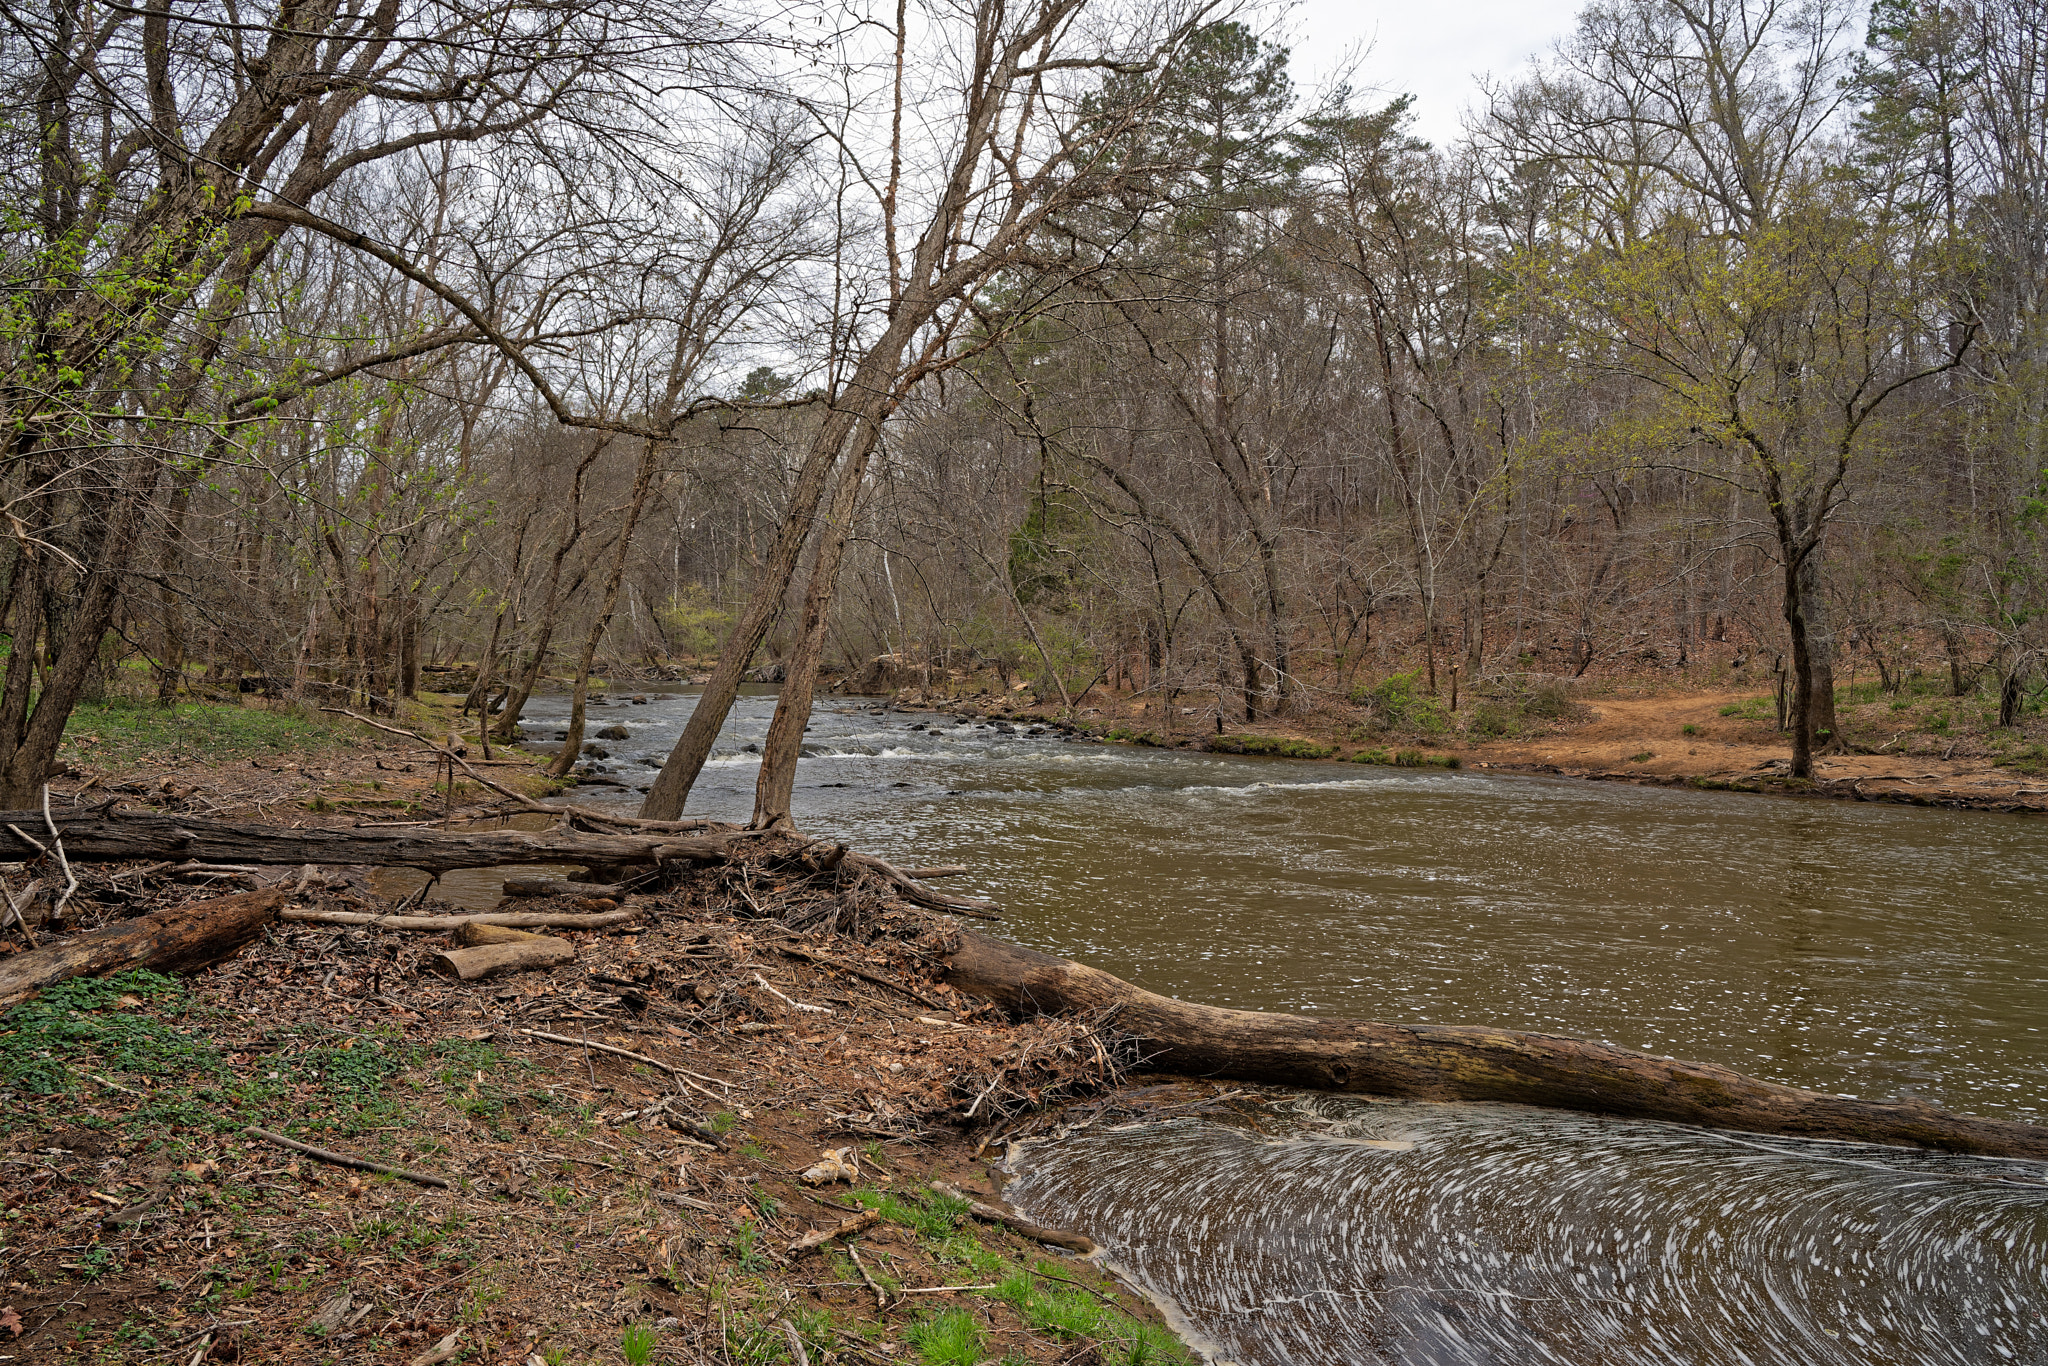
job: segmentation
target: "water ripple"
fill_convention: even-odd
[[[1010,1197],[1041,1220],[1088,1230],[1125,1272],[1174,1304],[1221,1359],[1257,1366],[1506,1366],[1549,1362],[1562,1366],[1934,1366],[2048,1362],[2048,1184],[2048,1165],[1693,1130],[1497,1106],[1394,1104],[1317,1096],[1282,1138],[1192,1119],[1092,1133],[1025,1150]]]

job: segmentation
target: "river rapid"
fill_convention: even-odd
[[[1009,938],[1085,960],[1160,992],[1225,1006],[1569,1032],[1835,1093],[1922,1098],[1958,1110],[2039,1122],[2048,1092],[2048,827],[2036,819],[1450,772],[1393,770],[1104,746],[826,698],[817,709],[794,800],[800,826],[903,862],[968,864],[975,876],[948,885],[1000,901]],[[1257,1366],[1368,1363],[2048,1363],[2048,1166],[1711,1132],[1518,1108],[1265,1095],[1246,1115],[1086,1131],[1016,1153],[1010,1197],[1042,1219],[1087,1229],[1125,1274],[1174,1307],[1185,1333],[1215,1359]],[[593,707],[590,727],[626,726],[605,766],[624,789],[580,788],[578,802],[636,802],[693,706],[692,695],[649,693],[649,704]],[[742,697],[688,806],[692,814],[745,819],[773,695]],[[544,742],[567,710],[564,699],[536,698],[523,719]]]

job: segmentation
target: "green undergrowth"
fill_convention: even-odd
[[[245,705],[234,703],[185,702],[163,707],[150,700],[117,697],[101,702],[80,703],[68,720],[62,750],[68,760],[114,771],[146,760],[160,763],[191,758],[218,759],[327,752],[364,743],[360,730],[351,723],[338,724],[317,712],[285,703]]]
[[[454,1039],[414,1045],[393,1030],[350,1036],[310,1025],[267,1031],[243,1053],[230,1055],[214,1040],[219,1011],[196,1011],[178,981],[135,969],[104,978],[82,978],[63,983],[0,1016],[0,1115],[12,1110],[24,1122],[43,1123],[24,1106],[4,1104],[6,1096],[43,1098],[45,1117],[76,1102],[80,1121],[96,1123],[85,1106],[111,1083],[145,1098],[119,1122],[138,1137],[185,1131],[227,1133],[252,1124],[301,1132],[353,1134],[398,1124],[430,1096],[485,1123],[495,1122],[518,1091],[511,1078],[521,1066],[487,1043]]]
[[[1190,1366],[1194,1358],[1166,1329],[1134,1318],[1103,1297],[1106,1292],[1094,1293],[1079,1281],[1085,1265],[1041,1262],[1028,1270],[1017,1270],[988,1294],[1011,1305],[1032,1330],[1067,1340],[1093,1342],[1097,1359],[1111,1366]]]
[[[1092,1344],[1096,1359],[1108,1366],[1191,1366],[1193,1359],[1168,1331],[1130,1315],[1113,1302],[1118,1287],[1090,1263],[1040,1261],[1026,1268],[1018,1258],[985,1246],[966,1220],[969,1202],[926,1189],[899,1194],[870,1188],[853,1192],[853,1201],[912,1233],[939,1262],[956,1266],[993,1289],[977,1292],[1009,1304],[1032,1331],[1081,1344]],[[979,1324],[963,1310],[932,1311],[905,1335],[925,1366],[972,1366],[991,1359]],[[876,1275],[885,1288],[896,1289],[883,1274]]]
[[[1146,731],[1134,731],[1122,728],[1114,728],[1104,732],[1102,739],[1112,743],[1125,743],[1141,747],[1170,748],[1174,747],[1174,741],[1167,739],[1163,739],[1154,732]]]
[[[1261,755],[1301,759],[1324,759],[1336,754],[1336,747],[1296,738],[1233,734],[1215,737],[1210,743],[1210,750],[1217,752],[1250,755]]]
[[[1360,751],[1350,756],[1349,763],[1410,768],[1439,767],[1456,770],[1463,766],[1460,756],[1453,754],[1433,755],[1420,750],[1406,749],[1391,751],[1379,748]]]

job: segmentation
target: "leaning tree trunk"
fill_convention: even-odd
[[[1877,1103],[1817,1093],[1753,1079],[1720,1066],[1676,1061],[1563,1036],[1473,1026],[1393,1025],[1224,1009],[1164,998],[1085,965],[964,931],[957,949],[944,960],[944,979],[962,990],[1028,1014],[1092,1013],[1134,1042],[1150,1067],[1165,1071],[1338,1092],[1367,1093],[1427,1100],[1506,1102],[1720,1128],[2040,1159],[2048,1157],[2048,1127],[1956,1115],[1914,1102]]]
[[[37,677],[38,653],[34,631],[15,630],[5,671],[4,706],[0,706],[0,805],[19,808],[35,803],[54,766],[68,719],[86,689],[106,635],[115,623],[121,585],[148,505],[158,485],[162,465],[153,458],[133,457],[97,514],[103,519],[89,567],[76,588],[68,628],[61,641],[49,638],[55,620],[47,610],[40,614],[45,646],[50,652],[48,672]],[[49,574],[52,556],[38,556],[35,575]],[[44,588],[47,581],[33,575],[25,587]],[[31,612],[30,604],[17,602],[18,612]]]
[[[816,519],[830,474],[848,440],[862,423],[877,423],[895,385],[898,360],[916,326],[929,312],[905,308],[869,352],[845,390],[853,406],[831,408],[812,441],[791,492],[774,550],[745,608],[721,648],[718,663],[638,813],[644,819],[672,820],[679,818],[737,694],[741,678],[778,616]]]
[[[822,658],[845,547],[868,463],[880,436],[881,424],[879,420],[862,425],[842,470],[816,554],[804,607],[803,630],[789,663],[762,750],[752,829],[789,828],[795,775]]]

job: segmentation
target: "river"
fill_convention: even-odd
[[[975,874],[952,885],[1001,902],[1009,937],[1097,965],[1158,991],[1218,1005],[1567,1032],[1847,1095],[1919,1097],[1957,1110],[2037,1121],[2048,1090],[2048,827],[2031,818],[1449,772],[1380,769],[1096,745],[826,698],[817,709],[794,800],[801,827],[910,864],[966,863]],[[1259,1119],[1180,1121],[1073,1137],[1023,1151],[1012,1197],[1046,1218],[1087,1228],[1126,1274],[1174,1305],[1215,1358],[1256,1366],[1368,1363],[2048,1362],[2048,1168],[1482,1106],[1409,1105],[1315,1096],[1268,1099]],[[773,696],[742,697],[690,802],[690,813],[744,820]],[[609,776],[644,786],[688,715],[690,695],[649,693],[650,703],[593,708],[591,727],[624,724]],[[566,710],[563,699],[536,698],[525,719],[543,739]],[[638,801],[636,791],[585,787],[578,801]]]

